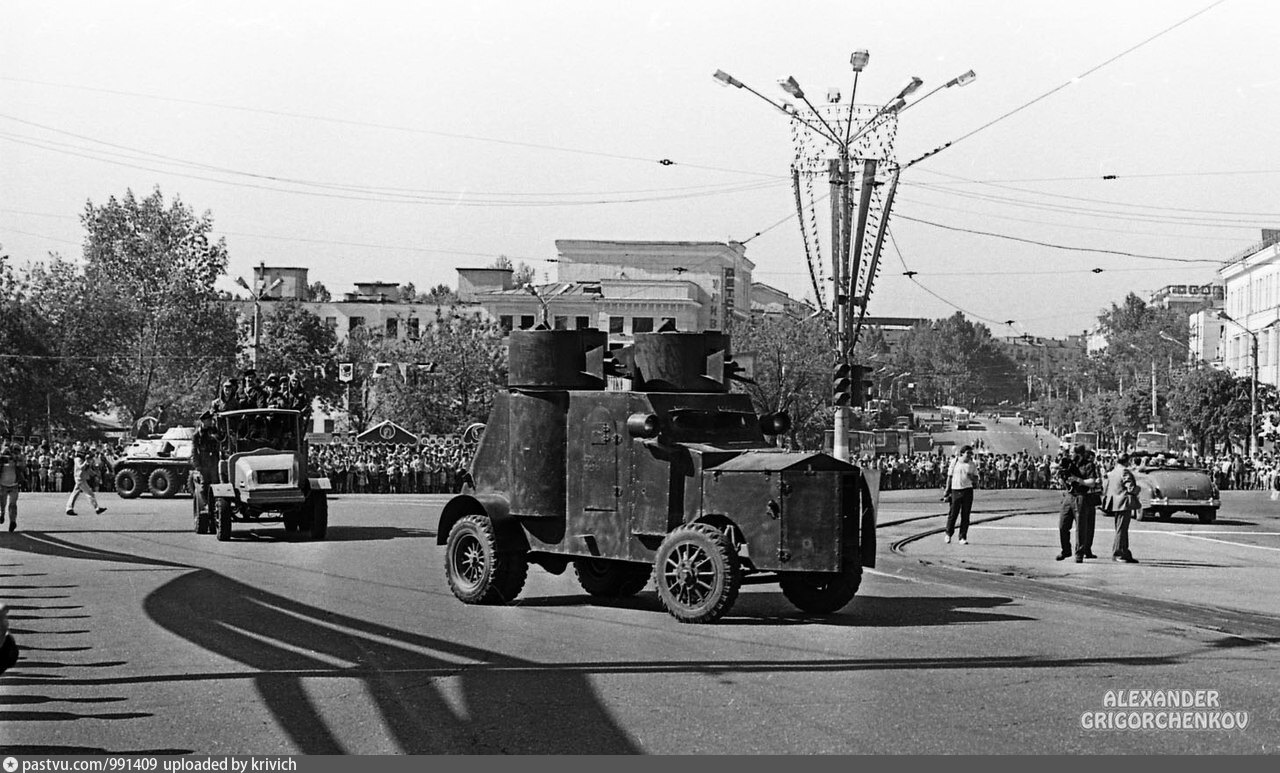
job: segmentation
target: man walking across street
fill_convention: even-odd
[[[17,524],[17,505],[18,497],[26,478],[26,461],[22,456],[19,447],[11,443],[10,438],[4,438],[0,443],[0,524],[8,519],[8,531],[15,531]]]
[[[1061,552],[1056,556],[1056,560],[1063,560],[1072,555],[1071,542],[1072,525],[1074,521],[1076,535],[1075,562],[1082,563],[1085,558],[1096,558],[1091,549],[1096,511],[1099,497],[1100,477],[1092,452],[1085,445],[1076,445],[1071,456],[1064,461],[1059,470],[1059,476],[1065,488],[1059,522]]]
[[[91,449],[78,447],[74,453],[73,474],[73,487],[66,508],[66,515],[75,516],[74,505],[81,492],[87,495],[96,515],[105,512],[106,508],[99,505],[94,490],[92,480],[96,474],[97,466],[96,453]]]
[[[950,505],[946,525],[944,540],[950,544],[959,516],[959,544],[967,544],[967,534],[978,471],[972,457],[972,447],[967,445],[962,447],[948,474],[947,489]]]
[[[1136,510],[1142,508],[1138,495],[1138,487],[1134,474],[1129,468],[1130,456],[1123,452],[1117,459],[1117,463],[1107,475],[1104,489],[1102,510],[1109,511],[1114,518],[1115,534],[1113,544],[1113,560],[1118,562],[1139,563],[1130,553],[1128,532],[1130,520]]]

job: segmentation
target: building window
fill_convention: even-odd
[[[520,329],[529,329],[534,327],[535,323],[535,317],[532,315],[521,315]]]
[[[568,317],[564,316],[555,316],[553,322],[553,329],[558,330],[568,330]]]
[[[332,329],[336,329],[338,325],[337,317],[330,316],[325,318],[325,323],[328,328]]]
[[[349,331],[355,331],[365,326],[365,317],[350,317],[348,321],[348,327]]]
[[[393,339],[398,338],[399,320],[395,318],[391,318],[386,320],[385,326],[386,330],[386,336]]]
[[[335,419],[323,419],[323,432],[332,434],[335,430]]]
[[[615,317],[611,316],[609,319],[609,334],[622,334],[624,330],[624,317]]]
[[[413,340],[417,340],[420,336],[420,318],[410,318],[407,322],[407,337]]]
[[[634,317],[632,320],[632,330],[633,334],[638,333],[647,333],[653,331],[653,317]]]
[[[513,315],[499,315],[499,325],[504,332],[509,332],[512,330],[513,322]]]
[[[662,327],[666,327],[672,329],[676,328],[676,317],[662,317]]]
[[[580,330],[591,328],[590,317],[586,316],[577,316],[575,319],[575,327]]]

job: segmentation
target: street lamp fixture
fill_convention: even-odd
[[[241,277],[237,277],[235,283],[250,292],[253,298],[254,306],[254,313],[253,340],[251,354],[251,363],[256,371],[261,338],[260,334],[261,324],[261,300],[283,283],[283,278],[277,277],[269,286],[263,287],[265,278],[255,278],[255,284],[259,289],[254,289]],[[264,271],[264,264],[259,265],[259,277]]]
[[[779,86],[787,93],[794,98],[804,100],[805,95],[799,84],[792,76],[786,78],[778,81]]]
[[[864,49],[859,49],[852,53],[850,59],[850,63],[852,70],[856,73],[860,73],[868,64],[870,55],[868,50]]]

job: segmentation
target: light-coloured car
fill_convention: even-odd
[[[1220,503],[1220,493],[1209,472],[1203,468],[1188,466],[1179,459],[1170,457],[1154,456],[1134,468],[1135,477],[1140,489],[1142,509],[1137,516],[1139,520],[1152,518],[1169,519],[1174,512],[1182,511],[1195,515],[1201,523],[1215,522]]]

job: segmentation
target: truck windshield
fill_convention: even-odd
[[[296,423],[296,417],[291,414],[250,414],[226,416],[226,429],[223,439],[230,445],[232,453],[241,453],[266,448],[284,451],[294,451],[298,448]]]

